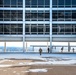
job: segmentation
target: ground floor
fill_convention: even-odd
[[[25,52],[23,53],[28,52],[34,53],[32,52],[37,53],[38,53],[40,48],[42,49],[42,53],[49,53],[47,52],[52,53],[76,53],[76,42],[51,42],[53,43],[47,42],[18,42],[12,41],[14,42],[9,42],[5,41],[7,42],[0,42],[0,52],[6,52],[4,53],[11,52]],[[52,48],[49,47],[52,46]]]

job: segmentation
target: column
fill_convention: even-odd
[[[28,51],[27,47],[28,45],[27,41],[26,43],[26,53]]]
[[[6,52],[6,42],[4,42],[4,52]]]
[[[49,45],[48,47],[48,41],[47,43],[47,49],[48,49]],[[47,51],[48,51],[48,50],[47,50]]]
[[[25,0],[23,0],[23,52],[25,52]]]
[[[68,52],[70,52],[70,42],[68,42]]]
[[[50,0],[50,53],[52,53],[52,0]]]

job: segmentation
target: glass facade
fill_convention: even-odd
[[[53,31],[52,29],[53,34],[58,35],[76,35],[76,24],[53,24]]]
[[[74,36],[76,28],[75,27],[76,24],[72,24],[72,23],[70,24],[69,22],[75,22],[76,20],[76,0],[52,0],[52,5],[50,4],[50,0],[6,0],[8,1],[4,0],[0,0],[0,22],[1,20],[0,25],[0,32],[1,36],[3,34],[7,34],[7,35],[11,34],[14,35],[18,34],[22,35],[23,33],[23,29],[25,33],[25,35],[50,35],[50,29],[51,31],[50,24],[51,26],[50,22],[50,18],[52,21],[53,22],[52,27],[52,34],[55,35],[59,35],[63,34],[61,35],[65,34],[63,35],[69,34],[67,35],[73,34]],[[23,23],[25,26],[24,30],[23,28]],[[50,7],[51,5],[52,7],[52,8]],[[51,18],[49,17],[52,17],[52,20]],[[49,15],[51,14],[52,16]],[[8,21],[8,25],[7,23]],[[15,25],[14,23],[15,21]],[[56,23],[57,21],[57,25]],[[70,8],[72,9],[69,9]]]
[[[53,20],[52,29],[52,34],[55,35],[76,35],[76,30],[75,32],[76,28],[76,22],[75,24],[76,18],[76,8],[75,10],[76,6],[76,0],[52,0],[52,9],[53,7],[52,14],[52,22]],[[57,22],[57,23],[56,24],[56,22]]]
[[[30,11],[26,11],[25,14],[25,20],[28,21],[49,21],[50,19],[50,11],[46,11],[45,9],[45,11],[43,10],[35,11],[37,10],[34,10]]]
[[[55,21],[76,21],[76,10],[54,10],[52,16],[52,20]]]
[[[0,7],[23,7],[23,0],[6,0],[8,1],[4,0],[0,0]]]
[[[24,13],[20,10],[0,10],[0,21],[22,21],[23,20],[22,17],[23,19],[23,14],[21,13]]]
[[[41,8],[45,8],[50,7],[50,0],[25,0],[25,7],[30,8],[28,7],[33,8],[38,8],[36,7]]]
[[[42,35],[43,34],[48,34],[46,35],[50,34],[50,25],[48,24],[26,24],[25,27],[25,31],[26,35],[31,34],[31,35],[34,34],[34,35],[37,34],[35,35],[40,34]]]
[[[68,7],[76,7],[76,0],[52,0],[53,7],[57,7],[55,8],[59,7],[57,8]]]
[[[23,28],[22,24],[0,24],[0,34],[3,35],[21,35],[22,33],[22,28]]]

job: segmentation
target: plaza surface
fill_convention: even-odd
[[[75,75],[76,73],[76,54],[47,54],[49,53],[43,54],[40,56],[39,53],[0,53],[0,75],[43,75],[41,74],[46,75]]]

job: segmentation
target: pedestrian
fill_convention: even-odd
[[[40,47],[39,52],[40,56],[42,53],[42,49]]]
[[[74,48],[72,49],[73,51],[74,54]]]
[[[49,46],[47,50],[48,50],[48,54],[49,52]]]
[[[61,52],[63,52],[63,46],[61,49]]]

